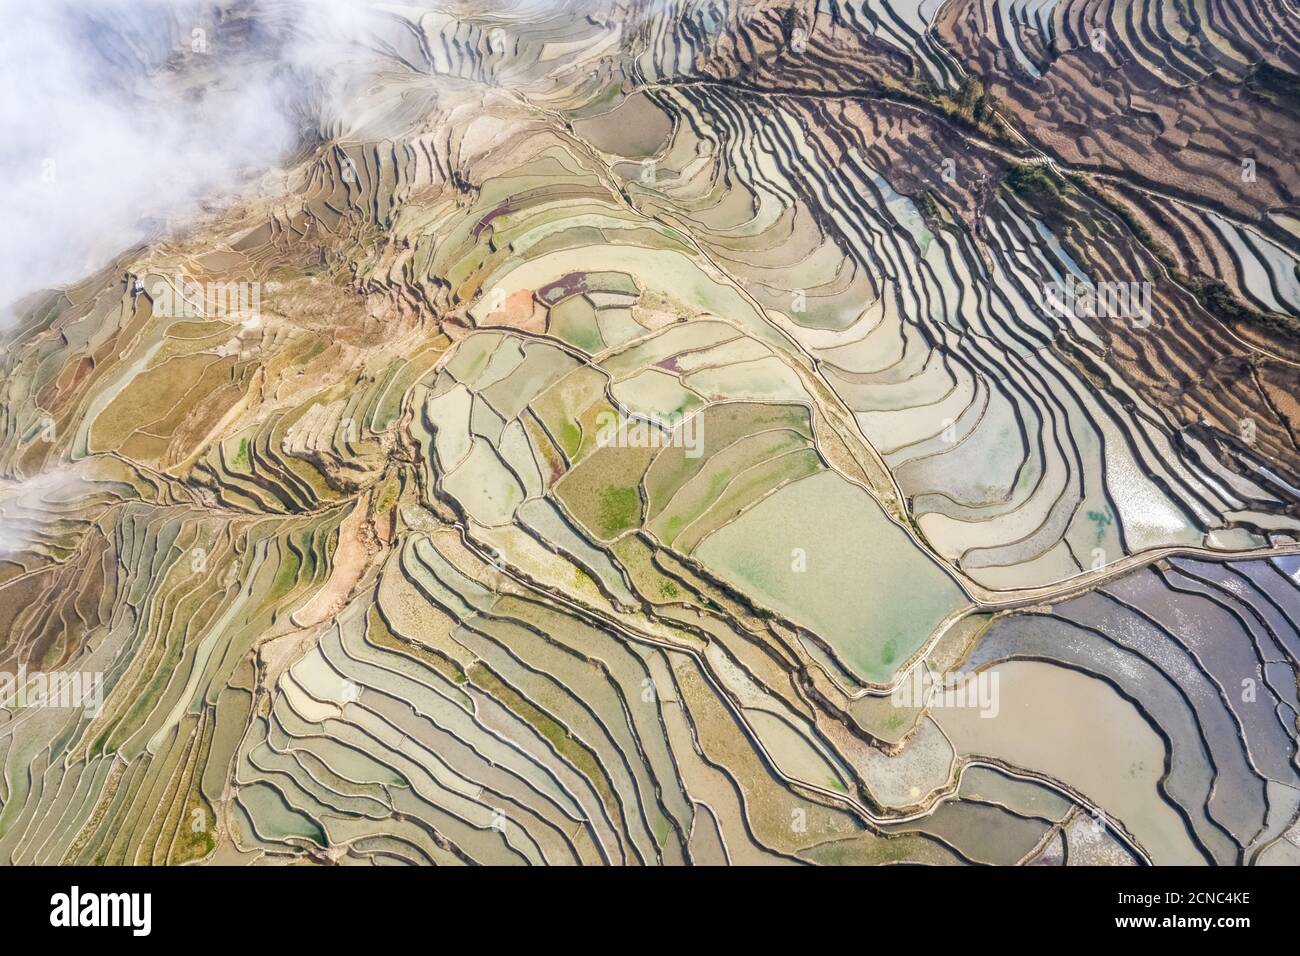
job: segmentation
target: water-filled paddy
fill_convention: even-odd
[[[826,472],[792,483],[759,503],[731,524],[711,534],[696,550],[695,557],[711,570],[765,606],[816,632],[854,673],[868,682],[888,683],[900,665],[924,644],[941,621],[966,602],[956,583],[885,516],[874,499],[832,472]],[[800,570],[799,550],[804,553],[806,570]]]

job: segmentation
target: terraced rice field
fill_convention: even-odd
[[[385,6],[335,38],[339,64],[370,63],[364,75],[306,95],[302,147],[247,188],[64,288],[24,296],[0,334],[0,676],[83,675],[97,691],[72,704],[0,698],[0,862],[104,864],[1300,864],[1300,166],[1300,21],[1290,4],[1251,0],[883,0],[534,2]],[[266,30],[310,30],[291,3],[222,4],[223,42],[255,45]],[[1122,314],[1059,297],[1080,284],[1138,290]],[[217,50],[176,55],[177,77]]]

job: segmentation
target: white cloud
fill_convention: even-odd
[[[73,282],[107,263],[114,255],[149,236],[163,218],[182,220],[195,201],[231,196],[248,175],[272,167],[295,148],[302,127],[319,128],[320,91],[359,68],[367,54],[342,51],[361,34],[367,6],[359,0],[203,3],[198,0],[0,0],[0,315],[1,322],[16,299],[34,291]]]

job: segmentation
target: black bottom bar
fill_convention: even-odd
[[[1294,923],[1294,876],[1288,869],[932,869],[619,871],[614,873],[568,870],[546,873],[494,870],[424,871],[260,867],[242,870],[192,867],[175,869],[53,868],[0,870],[0,890],[11,933],[113,939],[118,945],[201,944],[235,948],[277,942],[400,946],[412,934],[436,948],[475,936],[494,948],[509,940],[560,945],[577,938],[653,940],[652,928],[680,920],[666,940],[763,939],[777,927],[824,940],[872,938],[864,934],[916,931],[935,942],[976,929],[1012,934],[1052,933],[1043,942],[1175,933],[1223,939],[1262,929],[1281,933]],[[86,922],[116,922],[117,926],[85,926]]]

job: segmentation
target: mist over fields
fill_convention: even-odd
[[[0,198],[0,316],[6,315],[16,300],[36,290],[71,282],[105,265],[115,254],[180,222],[199,200],[217,207],[292,152],[321,121],[324,99],[319,91],[367,60],[336,57],[338,38],[357,34],[368,16],[363,5],[340,0],[278,4],[269,13],[256,3],[207,3],[196,0],[51,0],[26,4],[7,0],[0,7],[0,172],[7,186]]]

